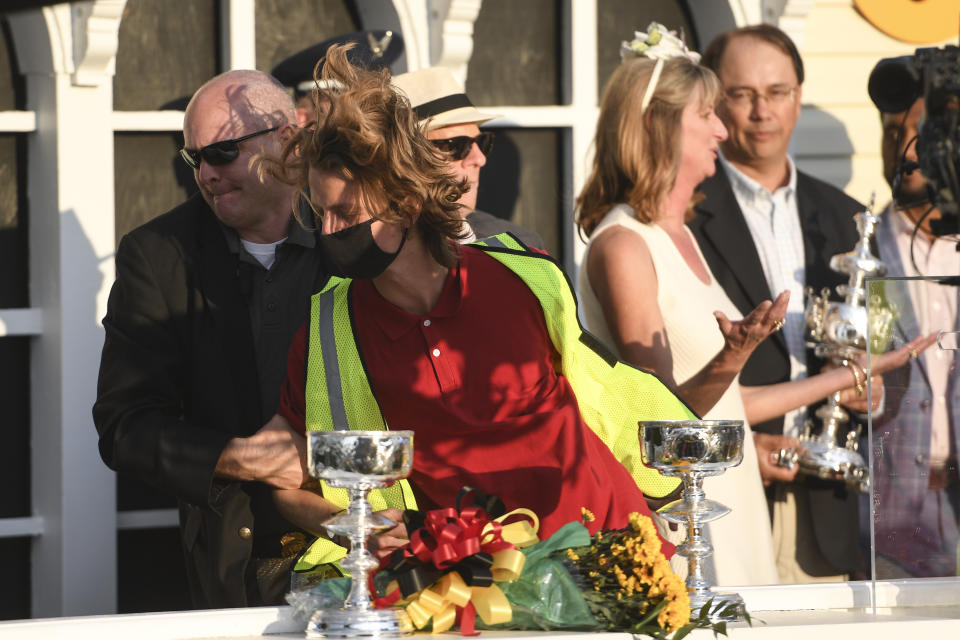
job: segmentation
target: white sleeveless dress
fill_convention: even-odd
[[[659,225],[639,223],[628,204],[614,206],[593,233],[581,261],[578,276],[578,288],[587,329],[611,349],[617,351],[601,307],[587,277],[586,266],[592,240],[614,224],[625,227],[641,235],[650,252],[658,279],[657,300],[665,326],[666,339],[673,361],[672,377],[679,386],[701,369],[722,349],[724,341],[712,312],[720,310],[733,320],[743,317],[712,277],[710,284],[704,284],[691,270],[667,233]],[[704,487],[707,497],[731,508],[730,514],[707,525],[707,533],[714,547],[714,556],[705,565],[708,580],[720,586],[778,584],[769,514],[758,466],[752,434],[747,424],[738,381],[734,381],[713,408],[702,417],[706,419],[728,419],[745,420],[744,462],[719,476],[706,478]],[[699,254],[700,250],[692,234],[687,230]],[[678,569],[686,559],[670,564]],[[637,305],[648,301],[638,300]]]

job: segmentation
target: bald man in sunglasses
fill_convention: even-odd
[[[313,231],[302,229],[291,213],[295,189],[269,177],[259,178],[255,158],[258,153],[278,154],[295,129],[294,104],[285,89],[272,76],[255,71],[232,71],[213,78],[196,92],[185,112],[183,160],[192,168],[200,193],[179,206],[125,235],[116,253],[116,277],[103,323],[106,331],[94,415],[102,458],[110,468],[133,475],[177,497],[188,578],[194,605],[204,608],[281,604],[288,586],[290,560],[309,539],[275,512],[271,488],[297,488],[304,482],[297,450],[286,433],[261,428],[277,409],[289,344],[296,329],[307,319],[310,296],[328,280]]]
[[[494,132],[480,130],[479,125],[499,116],[482,112],[476,109],[451,71],[444,67],[433,67],[395,76],[392,83],[406,95],[419,119],[426,136],[438,150],[448,157],[451,171],[459,178],[466,179],[470,187],[460,200],[463,214],[472,232],[463,242],[469,242],[507,232],[511,233],[528,246],[546,251],[545,244],[539,235],[507,220],[476,209],[478,195],[480,172],[493,146]]]

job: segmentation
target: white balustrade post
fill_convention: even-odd
[[[11,32],[27,85],[27,107],[36,113],[36,133],[28,134],[29,262],[31,307],[42,309],[43,334],[33,339],[31,359],[32,500],[34,515],[43,519],[44,531],[33,543],[32,612],[35,617],[113,613],[116,609],[116,494],[114,474],[100,460],[91,413],[103,336],[101,323],[114,270],[114,171],[112,115],[112,85],[119,21],[126,0],[99,0],[41,8],[10,16]]]

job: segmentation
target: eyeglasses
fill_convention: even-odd
[[[764,99],[768,106],[778,106],[792,100],[796,95],[798,87],[790,87],[782,85],[775,85],[767,88],[763,93],[747,87],[740,87],[727,90],[724,95],[726,103],[736,108],[745,108],[752,107],[760,98]]]
[[[481,133],[477,137],[460,136],[444,139],[431,140],[432,144],[437,148],[450,155],[452,160],[457,161],[464,159],[469,155],[472,149],[472,145],[476,143],[482,153],[486,156],[491,152],[493,146],[494,136],[493,132],[486,131]]]
[[[280,126],[276,126],[236,138],[219,141],[206,146],[198,150],[191,150],[184,147],[180,151],[181,157],[193,170],[199,170],[202,160],[213,166],[220,166],[228,164],[237,158],[239,154],[239,143],[246,140],[277,130]]]

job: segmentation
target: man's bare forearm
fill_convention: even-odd
[[[276,414],[266,425],[253,435],[245,438],[233,438],[226,445],[217,463],[215,473],[218,477],[242,481],[257,481],[282,489],[297,489],[307,481],[305,453],[305,438],[291,429],[286,419]]]

